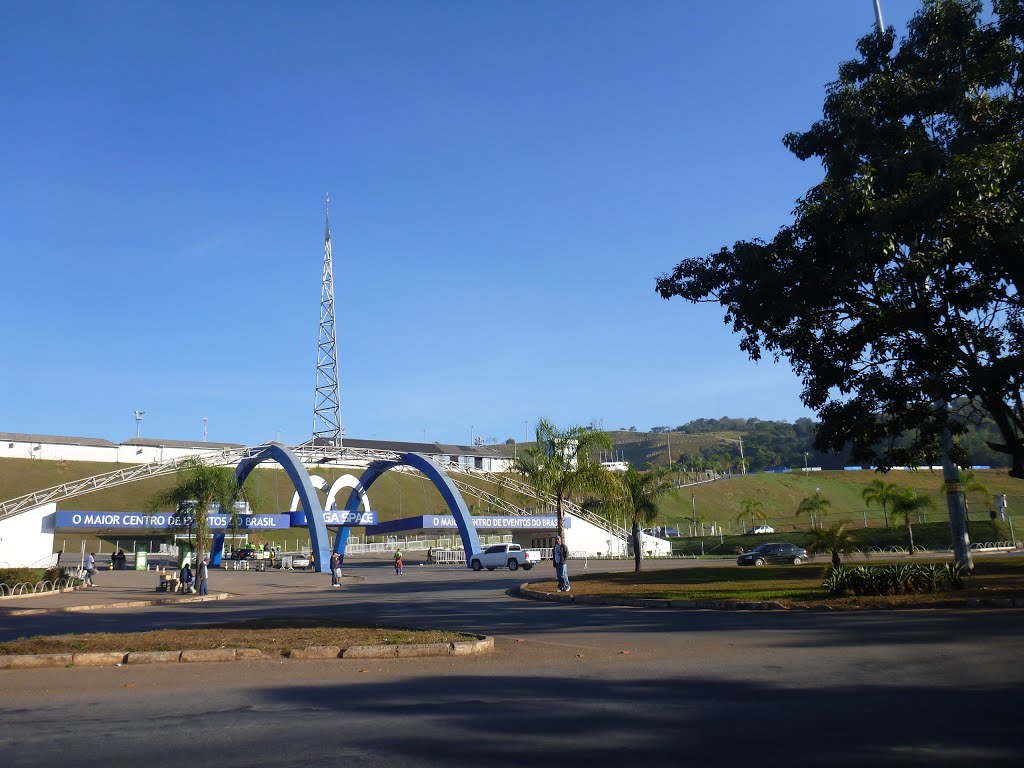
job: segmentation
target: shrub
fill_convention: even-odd
[[[822,586],[829,595],[842,596],[852,593],[857,596],[876,596],[909,594],[917,592],[935,592],[950,588],[958,589],[963,587],[963,580],[967,573],[959,564],[951,563],[943,565],[930,564],[898,563],[884,566],[832,567],[825,576]]]

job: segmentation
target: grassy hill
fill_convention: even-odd
[[[707,534],[712,523],[727,535],[737,534],[750,523],[738,520],[744,500],[761,501],[776,532],[804,531],[809,521],[794,514],[801,499],[819,489],[833,504],[824,522],[845,522],[855,528],[883,528],[882,510],[865,507],[860,492],[880,475],[871,471],[836,471],[828,472],[744,475],[682,488],[662,501],[658,524],[677,527],[685,533],[701,531],[689,517],[704,521]],[[0,501],[118,468],[116,464],[0,459]],[[391,472],[383,476],[371,489],[372,506],[382,520],[441,512],[445,509],[442,499],[430,483],[415,476]],[[60,504],[59,509],[98,511],[144,511],[149,497],[157,490],[173,482],[173,478],[165,477],[94,492]],[[284,471],[257,468],[248,482],[260,512],[287,511],[294,491]],[[948,520],[944,505],[938,494],[943,479],[938,471],[894,471],[883,477],[888,482],[935,494],[937,508],[926,515],[923,521],[941,523]],[[975,473],[991,494],[1006,493],[1011,516],[1024,510],[1024,482],[1009,478],[1005,470],[980,470]],[[971,520],[988,524],[989,499],[979,493],[969,496]],[[635,451],[648,450],[650,437],[664,440],[664,436],[629,432],[616,435],[636,435]],[[315,471],[331,484],[343,471],[335,467]],[[694,438],[715,439],[714,435],[699,435]],[[1020,514],[1020,526],[1024,527],[1024,514]],[[679,473],[679,480],[685,481],[685,473]]]

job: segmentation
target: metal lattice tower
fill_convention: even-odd
[[[313,430],[314,439],[321,438],[333,445],[342,446],[342,432],[340,414],[340,392],[338,374],[333,275],[329,218],[329,195],[327,201],[326,222],[318,348]]]

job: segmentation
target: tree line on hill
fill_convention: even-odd
[[[645,440],[616,446],[630,462],[640,466],[651,464],[658,466],[672,465],[692,470],[740,471],[740,449],[738,439],[742,439],[747,471],[763,471],[784,468],[818,467],[829,470],[841,469],[853,463],[849,451],[835,452],[822,452],[815,449],[814,440],[818,423],[806,416],[793,422],[744,418],[723,417],[696,419],[675,427],[657,426],[650,430],[651,437]],[[992,449],[988,443],[998,440],[998,429],[990,418],[980,418],[969,424],[960,439],[969,465],[1007,468],[1011,464],[1008,456]],[[673,436],[710,436],[709,443],[696,448],[689,439],[679,440],[669,462],[668,451]],[[738,435],[737,439],[715,437],[723,433]]]

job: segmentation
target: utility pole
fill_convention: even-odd
[[[884,34],[885,30],[880,2],[882,0],[874,0],[874,6],[877,26],[879,34]]]

